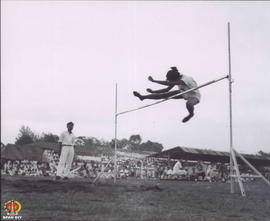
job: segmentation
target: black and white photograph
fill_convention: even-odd
[[[270,46],[270,1],[104,1],[82,0],[1,0],[1,220],[46,221],[270,221]]]

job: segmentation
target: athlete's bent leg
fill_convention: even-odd
[[[184,123],[190,120],[194,115],[194,106],[199,103],[199,100],[196,98],[191,98],[189,99],[188,99],[186,103],[186,107],[189,113],[189,115],[185,117],[182,121]]]
[[[175,91],[171,91],[166,93],[158,93],[146,95],[142,95],[139,93],[135,91],[133,92],[134,96],[138,97],[140,100],[149,99],[166,99],[170,97],[178,94],[179,92],[180,94],[180,90],[173,90]]]

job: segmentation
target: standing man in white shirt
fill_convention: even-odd
[[[73,122],[69,122],[68,124],[67,122],[67,131],[63,132],[60,136],[59,140],[60,156],[59,163],[57,169],[56,175],[56,179],[62,179],[60,178],[67,179],[68,179],[74,156],[74,147],[76,139],[75,135],[72,132],[74,125],[74,123]]]
[[[187,90],[194,88],[198,86],[195,80],[191,77],[181,74],[176,67],[171,67],[171,70],[168,71],[166,77],[166,81],[154,80],[150,75],[148,79],[148,80],[152,82],[167,86],[166,88],[158,90],[153,90],[148,88],[147,90],[150,94],[146,95],[142,95],[136,91],[133,92],[134,96],[138,97],[140,100],[149,99],[166,99]],[[191,119],[194,115],[194,106],[200,102],[201,95],[198,89],[196,89],[185,94],[173,97],[175,98],[173,99],[182,99],[186,100],[186,107],[189,113],[186,117],[183,118],[182,122],[184,123]],[[177,90],[170,90],[175,86],[179,87],[178,88]]]

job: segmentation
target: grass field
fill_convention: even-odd
[[[23,205],[20,214],[23,220],[28,221],[36,220],[57,221],[63,220],[67,221],[80,220],[130,220],[139,221],[146,220],[169,221],[261,221],[270,221],[270,188],[264,183],[260,181],[247,183],[244,184],[248,196],[244,198],[240,196],[237,185],[236,194],[230,194],[230,183],[224,183],[191,182],[181,181],[143,181],[134,179],[120,180],[115,184],[111,181],[102,183],[97,185],[92,185],[89,179],[76,178],[78,179],[56,181],[49,177],[15,177],[1,176],[2,187],[1,194],[1,213],[5,214],[3,207],[3,203],[13,199],[18,201]]]

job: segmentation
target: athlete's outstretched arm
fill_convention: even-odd
[[[165,93],[171,90],[174,86],[169,86],[163,89],[157,90],[153,90],[149,88],[146,90],[150,93]]]
[[[168,81],[154,80],[151,75],[150,77],[149,75],[148,79],[149,81],[163,85],[168,86],[169,86]]]
[[[173,81],[166,81],[154,80],[151,75],[150,77],[149,75],[148,79],[149,81],[163,85],[169,86],[182,85],[186,85],[184,81],[180,80],[175,81],[171,82]]]

